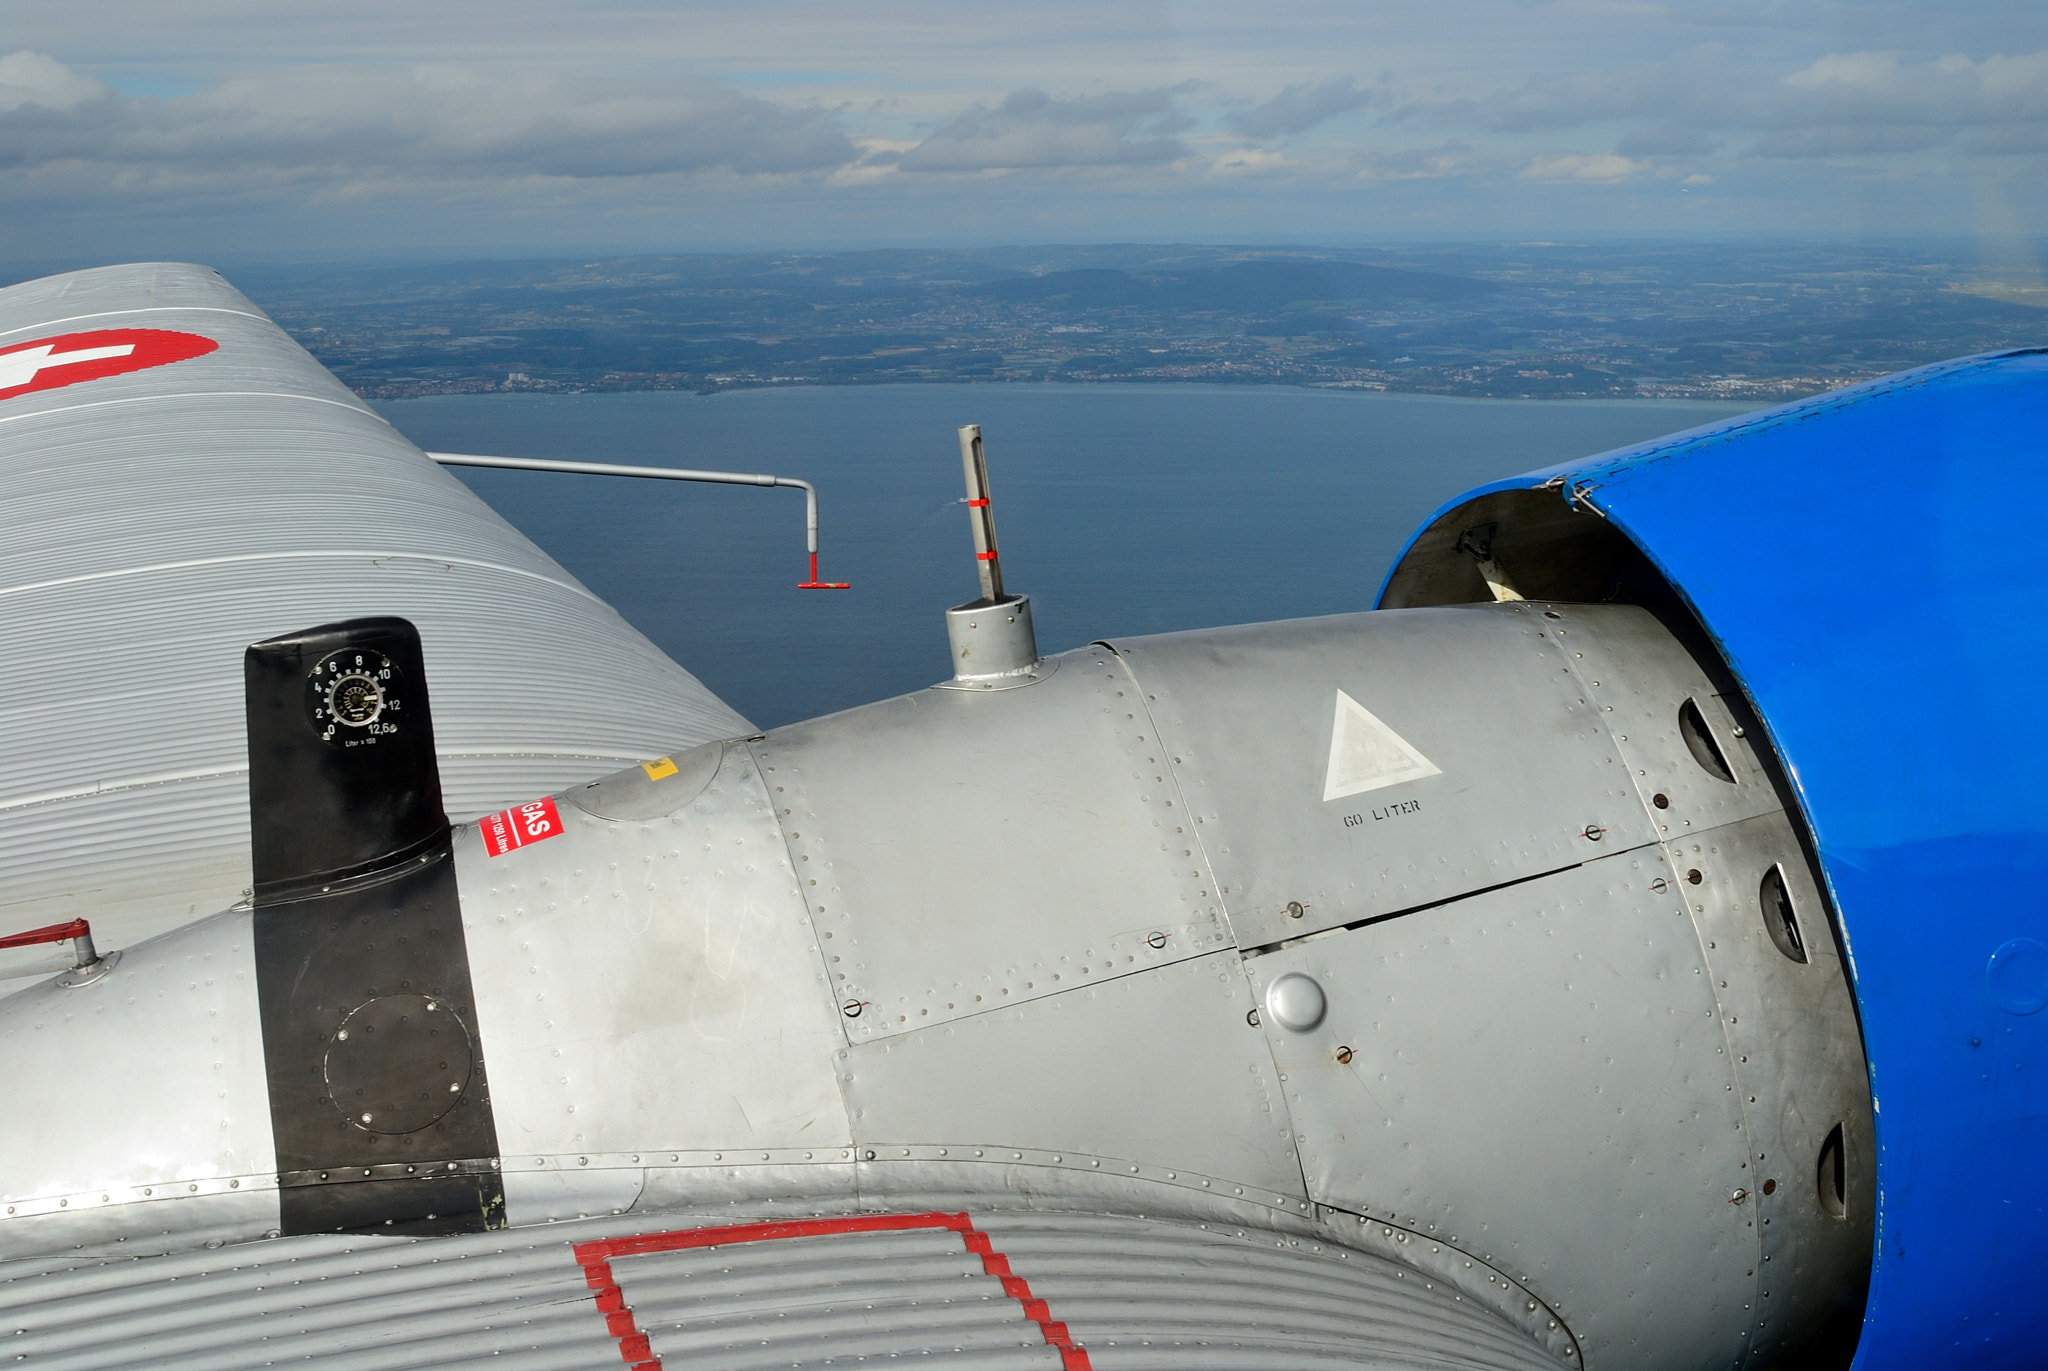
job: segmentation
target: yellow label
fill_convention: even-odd
[[[676,765],[669,757],[664,757],[641,765],[650,780],[659,780],[675,774],[678,770]]]

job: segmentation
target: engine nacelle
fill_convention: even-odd
[[[439,1231],[607,1214],[772,1205],[803,1213],[953,1203],[1157,1215],[1295,1233],[1388,1256],[1511,1319],[1568,1365],[1678,1367],[1755,1364],[1858,1312],[1872,1224],[1872,1119],[1859,1031],[1829,908],[1760,729],[1712,658],[1641,607],[1522,602],[1363,614],[1101,644],[1052,658],[1005,689],[938,689],[653,761],[453,832],[461,931],[415,944],[421,878],[360,881],[293,959],[256,954],[278,910],[260,904],[142,944],[90,986],[44,985],[0,1001],[0,1093],[45,1102],[39,1126],[0,1139],[0,1251],[150,1250],[303,1231]]]

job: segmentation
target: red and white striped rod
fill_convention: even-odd
[[[994,529],[989,484],[979,424],[962,426],[958,431],[966,483],[968,507],[983,600],[992,603],[1002,600],[1004,595],[1000,564]]]

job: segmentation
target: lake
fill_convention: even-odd
[[[987,385],[762,388],[707,396],[678,393],[445,396],[376,404],[413,441],[431,450],[762,472],[811,480],[821,491],[821,579],[852,582],[850,591],[797,591],[807,573],[801,491],[466,469],[457,473],[484,499],[759,727],[769,727],[923,687],[950,674],[941,610],[978,596],[955,429],[982,424],[1007,590],[1031,595],[1041,651],[1060,651],[1101,638],[1366,609],[1405,538],[1442,503],[1472,485],[1716,420],[1752,406],[1674,401],[1509,401],[1270,387]]]

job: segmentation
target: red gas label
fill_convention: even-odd
[[[563,828],[554,800],[546,797],[490,816],[479,821],[478,827],[488,856],[495,857],[560,834]]]
[[[218,349],[216,341],[196,334],[154,329],[112,329],[58,335],[0,348],[0,400],[84,381],[124,374],[204,355]]]

